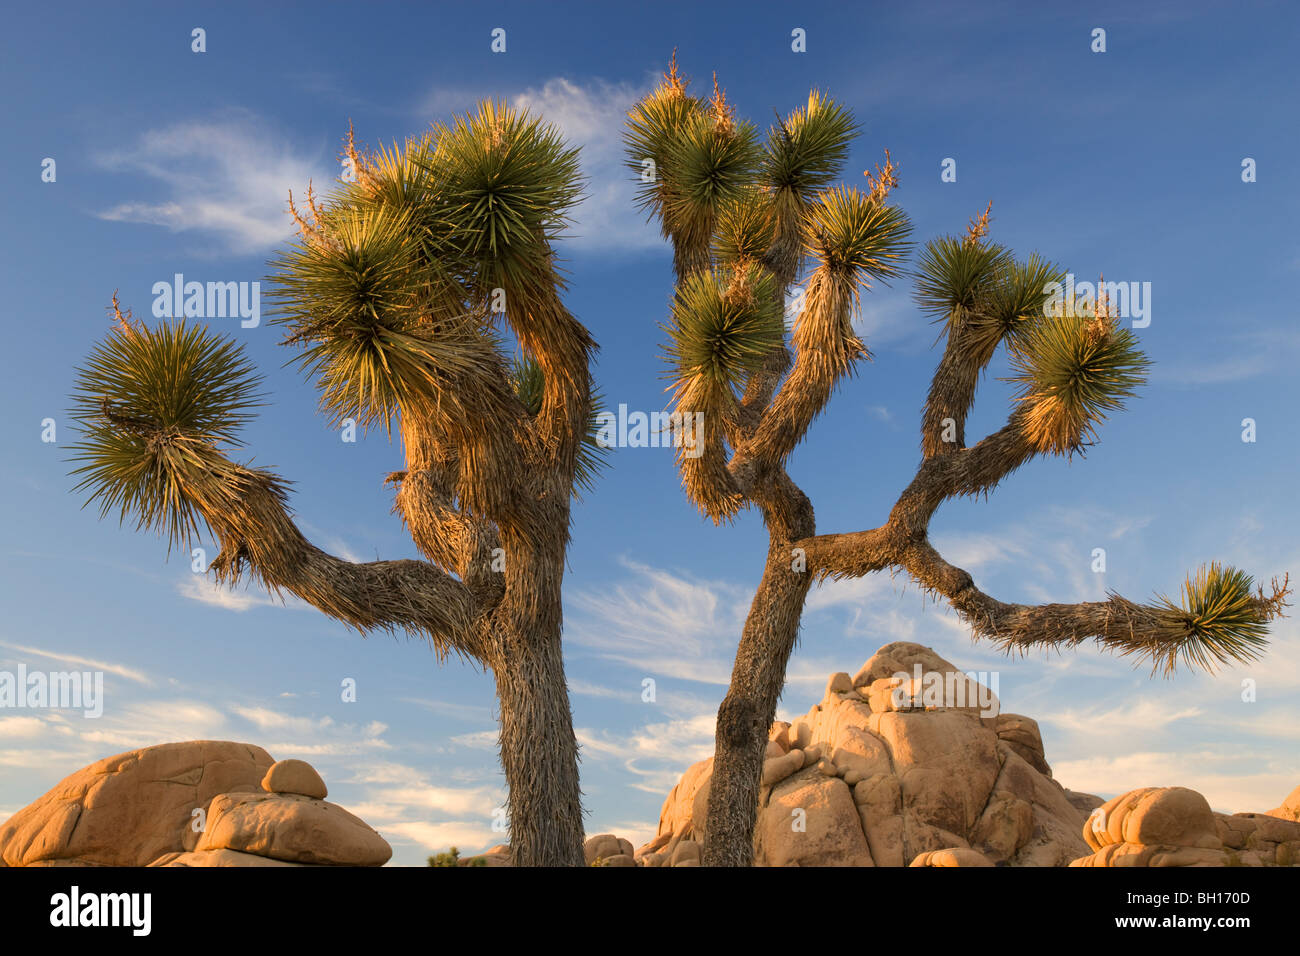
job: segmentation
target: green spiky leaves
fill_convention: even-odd
[[[580,499],[582,492],[590,493],[594,489],[596,480],[608,464],[609,448],[598,441],[599,419],[604,407],[602,393],[593,388],[586,430],[576,452],[573,496]],[[538,361],[525,356],[511,364],[510,377],[515,393],[529,416],[536,416],[542,409],[545,392],[545,375]]]
[[[624,136],[627,166],[636,174],[639,185],[637,195],[637,205],[651,213],[661,215],[666,193],[666,184],[659,171],[668,163],[670,154],[683,130],[697,119],[701,105],[698,99],[686,94],[681,82],[665,82],[631,108],[628,115]]]
[[[986,242],[972,242],[965,238],[946,236],[929,241],[923,248],[916,273],[915,298],[921,309],[953,325],[962,323],[966,315],[978,308],[1012,263],[1010,255],[1004,247]]]
[[[743,260],[760,261],[766,256],[775,236],[775,223],[771,199],[767,193],[756,187],[745,190],[733,201],[723,207],[716,224],[712,248],[713,255],[721,263],[730,265]]]
[[[1157,612],[1163,632],[1157,648],[1151,651],[1154,666],[1170,674],[1178,662],[1212,671],[1216,664],[1257,661],[1267,643],[1267,622],[1272,615],[1255,594],[1252,577],[1240,570],[1212,562],[1188,577],[1183,585],[1181,604],[1161,595]]]
[[[838,187],[821,193],[808,209],[806,216],[806,232],[809,252],[832,274],[865,286],[869,278],[887,279],[899,273],[901,260],[907,252],[911,226],[905,214],[896,206],[881,204],[855,188]]]
[[[1097,427],[1109,412],[1120,409],[1144,381],[1149,363],[1132,332],[1104,315],[1086,316],[1067,314],[1046,316],[1030,324],[1011,354],[1013,368],[1018,372],[1011,380],[1020,384],[1017,399],[1023,406],[1022,432],[1037,451],[1058,454],[1072,453],[1086,440],[1095,440]]]
[[[577,149],[567,147],[557,130],[534,116],[501,103],[485,101],[474,114],[455,118],[451,125],[436,130],[436,147],[420,161],[440,188],[437,209],[477,273],[477,288],[484,296],[493,288],[511,285],[550,271],[552,242],[568,222],[568,211],[581,198]]]
[[[365,428],[378,424],[387,428],[398,410],[433,406],[448,396],[456,383],[466,381],[493,364],[495,343],[489,331],[467,313],[439,316],[429,292],[437,286],[438,276],[427,271],[409,215],[380,207],[373,211],[345,210],[332,215],[323,241],[306,240],[278,261],[274,298],[282,308],[274,321],[290,326],[290,339],[306,346],[298,362],[316,377],[322,407],[335,422],[350,416]]]
[[[697,382],[717,390],[733,391],[784,338],[782,299],[770,274],[757,265],[747,264],[725,272],[709,271],[692,274],[679,284],[674,301],[668,353],[679,388],[687,382]],[[711,411],[716,409],[693,408],[688,411]]]
[[[747,121],[737,121],[722,92],[716,89],[712,101],[707,104],[685,94],[685,84],[676,76],[675,65],[663,84],[630,109],[624,135],[627,164],[640,178],[639,204],[660,218],[663,234],[674,242],[678,277],[707,267],[714,226],[723,209],[740,198],[743,192],[754,185],[761,155],[754,126]]]
[[[807,105],[792,112],[786,120],[773,126],[769,132],[761,172],[762,183],[776,192],[780,203],[784,197],[796,203],[809,198],[832,183],[841,173],[848,154],[851,141],[859,129],[851,111],[814,89],[809,95]]]
[[[81,479],[75,490],[89,492],[87,503],[99,502],[101,518],[116,511],[123,522],[134,516],[138,530],[149,529],[166,536],[170,548],[188,541],[197,531],[197,514],[185,487],[212,467],[219,458],[212,452],[216,445],[239,445],[236,433],[253,416],[260,380],[238,344],[181,320],[151,330],[139,325],[116,329],[92,351],[85,365],[78,370],[71,412],[85,439],[73,445],[71,461],[82,463],[71,473]]]
[[[983,368],[988,364],[1000,344],[1009,339],[1014,347],[1022,342],[1034,323],[1044,315],[1044,307],[1049,297],[1051,284],[1065,282],[1065,272],[1035,253],[1023,262],[1013,260],[1009,255],[1002,260],[1000,270],[982,280],[978,289],[972,294],[970,307],[958,306],[949,315],[948,333],[958,335],[967,360],[975,367]]]

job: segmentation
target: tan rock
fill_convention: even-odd
[[[756,830],[756,864],[770,866],[872,866],[873,862],[849,788],[838,778],[826,776],[808,767],[774,787],[769,802],[759,813]]]
[[[788,732],[790,743],[792,749],[805,749],[812,740],[812,729],[808,722],[801,719],[795,721],[790,727]]]
[[[1278,817],[1271,814],[1243,814],[1237,815],[1252,819],[1255,824],[1255,833],[1257,839],[1280,843],[1300,840],[1300,821],[1293,821]]]
[[[902,784],[904,814],[920,823],[958,834],[968,833],[979,818],[991,792],[999,770],[995,736],[977,720],[958,710],[877,714],[873,719],[873,729],[889,748],[895,772]]]
[[[1222,846],[1213,814],[1205,798],[1196,791],[1181,787],[1169,787],[1146,791],[1141,799],[1129,805],[1127,814],[1121,817],[1123,842],[1156,845],[1188,846],[1216,849]]]
[[[66,777],[50,791],[0,824],[0,857],[7,866],[23,866],[45,861],[76,860],[82,865],[145,866],[169,852],[193,850],[198,840],[196,809],[202,811],[217,794],[256,790],[273,761],[266,751],[254,745],[222,741],[195,741],[160,745],[127,752],[100,760]]]
[[[995,728],[998,738],[1005,742],[1033,767],[1041,773],[1051,777],[1051,769],[1046,760],[1040,729],[1036,721],[1023,715],[1000,713],[995,718]]]
[[[1268,811],[1268,815],[1295,822],[1300,822],[1300,786],[1297,786],[1284,800],[1278,807]]]
[[[1064,791],[1067,801],[1078,810],[1085,814],[1090,814],[1095,809],[1102,806],[1106,802],[1104,798],[1096,795],[1074,791],[1067,789]]]
[[[995,863],[978,851],[963,847],[954,847],[925,852],[913,859],[909,867],[993,867]]]
[[[1009,861],[1028,841],[1033,831],[1033,805],[1008,791],[995,791],[971,834],[970,841],[973,847],[978,848],[982,854],[994,861]]]
[[[584,842],[584,857],[586,865],[591,866],[596,860],[617,855],[623,853],[623,847],[618,837],[612,834],[601,834],[587,838]]]
[[[691,862],[698,866],[702,859],[701,845],[693,840],[683,840],[678,844],[671,857],[671,866],[681,866]]]
[[[903,709],[911,709],[910,698],[901,689],[904,682],[901,678],[880,678],[867,686],[865,693],[871,711],[878,714]]]
[[[763,786],[771,786],[779,782],[802,768],[804,757],[804,752],[797,750],[793,750],[787,754],[765,760],[763,764],[761,782]]]
[[[457,867],[474,867],[478,866],[497,867],[507,867],[512,866],[511,848],[508,844],[499,844],[485,851],[481,854],[461,858],[457,863]]]
[[[377,866],[386,863],[391,856],[391,847],[379,834],[357,817],[335,804],[290,794],[240,793],[221,795],[213,799],[208,812],[207,827],[196,847],[198,851],[229,849],[292,862],[332,865]]]
[[[855,771],[863,779],[882,773],[891,772],[892,768],[889,751],[884,741],[868,730],[852,726],[842,728],[831,745],[830,758],[842,772]]]
[[[790,733],[790,723],[781,721],[778,721],[773,723],[769,736],[772,741],[776,743],[781,747],[783,751],[789,751],[791,748]]]
[[[956,671],[956,667],[941,657],[930,648],[911,642],[893,642],[882,647],[867,661],[853,678],[853,687],[867,686],[882,678],[890,678],[899,673],[914,674],[915,664],[921,664],[923,671]]]
[[[711,757],[690,766],[667,797],[661,811],[657,834],[671,836],[690,833],[693,820],[695,798],[700,787],[706,784],[711,776],[713,759]]]
[[[897,777],[890,773],[881,773],[860,782],[854,786],[853,796],[868,843],[871,855],[877,866],[902,867],[906,865],[903,834],[902,801],[901,788]]]
[[[825,694],[826,698],[830,699],[835,695],[847,693],[853,691],[853,686],[852,679],[848,673],[844,672],[839,672],[829,676]]]
[[[261,783],[262,789],[268,792],[294,794],[320,799],[327,797],[327,788],[319,774],[310,764],[298,759],[279,760],[269,768]]]
[[[253,854],[225,849],[198,851],[169,854],[150,864],[150,866],[179,867],[297,867],[305,864],[279,860]]]
[[[1257,827],[1252,814],[1230,815],[1215,813],[1216,827],[1218,836],[1225,847],[1232,849],[1242,849],[1246,847],[1248,840]]]

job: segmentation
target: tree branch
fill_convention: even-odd
[[[427,562],[407,560],[352,563],[334,557],[308,543],[286,511],[286,487],[274,474],[233,464],[209,447],[185,449],[190,466],[181,472],[182,492],[194,505],[221,543],[221,551],[211,566],[219,582],[234,584],[246,568],[273,592],[289,591],[319,610],[361,631],[401,629],[430,639],[441,657],[451,650],[482,662],[486,650],[475,623],[477,608],[468,587]]]
[[[1211,656],[1221,663],[1259,658],[1252,648],[1230,655],[1223,647],[1187,626],[1187,615],[1169,607],[1142,605],[1112,593],[1107,601],[1033,606],[1003,603],[980,591],[967,571],[949,564],[926,540],[912,543],[901,556],[900,564],[927,590],[944,595],[977,635],[991,640],[1003,650],[1024,652],[1035,647],[1073,647],[1089,639],[1123,656],[1134,655],[1138,661],[1151,660],[1153,671],[1162,668],[1171,674],[1179,657],[1210,667]],[[1251,605],[1257,620],[1264,623],[1280,615],[1290,588],[1274,581],[1273,594],[1265,596],[1262,589]]]

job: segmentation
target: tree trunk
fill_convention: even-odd
[[[715,737],[715,751],[705,830],[704,866],[752,866],[759,785],[768,734],[785,681],[786,668],[797,639],[801,614],[810,583],[810,574],[792,570],[793,557],[786,542],[772,542],[765,569],[745,624],[727,695],[719,708]]]
[[[573,727],[561,647],[562,608],[560,587],[564,568],[564,545],[531,548],[526,557],[513,557],[522,550],[506,540],[507,595],[497,611],[499,627],[493,663],[500,710],[500,757],[509,790],[507,805],[513,861],[516,866],[584,866],[583,829],[578,771],[578,749]]]

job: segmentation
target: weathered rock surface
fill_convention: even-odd
[[[319,774],[310,764],[298,759],[280,760],[272,765],[261,783],[262,789],[270,793],[295,794],[323,800],[328,794],[326,786]]]
[[[258,866],[296,864],[381,865],[391,857],[391,849],[379,834],[343,808],[322,799],[327,789],[315,769],[298,759],[276,763],[266,751],[254,745],[222,741],[195,741],[160,745],[116,755],[79,770],[0,826],[0,861],[6,866]]]
[[[1065,789],[1053,779],[1037,722],[1027,716],[1002,713],[995,695],[925,646],[902,641],[884,646],[851,678],[845,673],[830,675],[823,700],[800,718],[773,724],[763,767],[755,839],[757,865],[994,866],[1079,866],[1300,865],[1300,787],[1268,814],[1215,814],[1199,793],[1183,788],[1148,788],[1109,799]],[[694,859],[708,839],[703,826],[712,767],[711,758],[689,768],[664,804],[656,837],[635,853],[641,866],[678,866],[678,847],[689,846]]]
[[[303,796],[277,793],[245,794],[221,794],[210,803],[206,829],[196,847],[197,851],[232,850],[283,861],[327,865],[380,866],[389,859],[392,850],[379,834],[358,818],[338,805]]]
[[[997,695],[923,645],[900,641],[881,648],[851,679],[846,672],[830,675],[823,701],[797,720],[773,724],[764,766],[755,838],[756,864],[779,866],[854,866],[963,865],[1065,865],[1089,849],[1080,834],[1087,813],[1078,803],[1096,798],[1069,793],[1052,779],[1037,723],[1029,717],[1001,713]],[[636,852],[639,863],[652,866],[674,865],[674,849],[683,841],[707,843],[703,825],[712,761],[692,765],[664,803],[656,838]]]
[[[1241,813],[1230,815],[1213,812],[1202,794],[1183,787],[1140,788],[1118,796],[1093,811],[1082,832],[1093,853],[1069,864],[1077,867],[1300,866],[1300,822],[1279,816],[1276,810],[1269,814]]]

